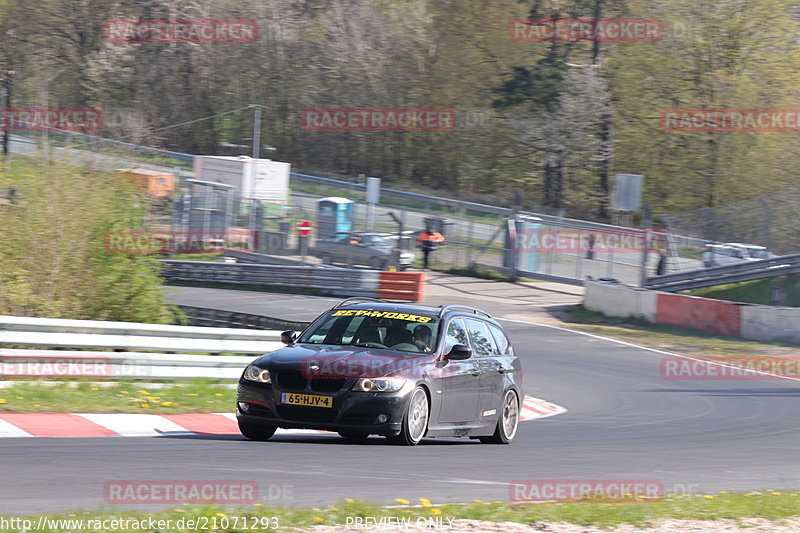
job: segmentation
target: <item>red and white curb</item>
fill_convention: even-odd
[[[90,414],[34,413],[30,414],[0,413],[0,438],[19,437],[90,437],[121,436],[125,437],[239,434],[235,415],[231,413],[177,414],[172,415],[138,414]],[[540,399],[526,396],[521,409],[520,420],[527,421],[552,416],[566,412],[565,408]],[[318,435],[323,434],[336,435],[326,431],[295,429],[279,429],[275,435]]]

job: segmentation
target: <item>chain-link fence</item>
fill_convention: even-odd
[[[175,175],[178,186],[169,204],[172,213],[162,217],[151,217],[148,222],[183,233],[213,232],[218,242],[219,232],[231,228],[247,232],[253,237],[236,241],[251,243],[262,253],[287,256],[306,256],[313,262],[316,232],[307,241],[308,249],[301,249],[296,224],[308,220],[318,229],[319,198],[334,196],[352,199],[351,231],[383,233],[391,239],[402,231],[401,248],[417,253],[416,267],[421,266],[421,253],[415,247],[415,234],[432,221],[445,236],[448,243],[432,253],[432,267],[438,269],[483,269],[531,277],[535,276],[577,281],[588,278],[614,278],[629,284],[640,284],[643,273],[655,276],[663,248],[667,256],[662,265],[662,273],[701,268],[704,240],[678,235],[693,235],[679,225],[671,225],[670,234],[648,233],[640,229],[602,224],[539,213],[524,213],[508,208],[385,188],[381,190],[380,203],[374,205],[366,203],[364,178],[338,179],[297,171],[291,173],[291,196],[286,206],[241,202],[230,191],[193,185],[192,156],[69,132],[50,132],[46,135],[31,133],[12,137],[12,151],[22,154],[43,156],[65,163],[87,165],[98,169],[141,168],[170,172]]]
[[[778,255],[792,254],[800,252],[800,241],[796,238],[800,231],[800,222],[797,215],[800,210],[800,186],[759,197],[712,208],[708,208],[661,216],[670,232],[706,240],[710,242],[735,242],[761,245]]]

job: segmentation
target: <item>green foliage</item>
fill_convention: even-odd
[[[111,174],[51,165],[28,165],[16,164],[4,181],[17,184],[20,197],[16,204],[0,206],[0,225],[4,230],[3,245],[0,250],[0,314],[103,320],[166,323],[172,322],[173,314],[160,292],[159,262],[147,257],[107,253],[104,248],[105,237],[110,232],[136,228],[145,212],[130,182],[123,182]]]

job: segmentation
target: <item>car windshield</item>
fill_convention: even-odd
[[[376,235],[368,235],[363,237],[363,243],[369,246],[380,247],[389,246],[390,244],[388,240],[380,236]]]
[[[760,259],[766,259],[770,257],[769,253],[766,249],[758,247],[760,248],[746,248],[746,252],[751,258]]]
[[[390,349],[412,353],[430,353],[435,349],[438,338],[438,318],[411,313],[404,313],[400,311],[384,311],[365,309],[336,309],[330,311],[313,323],[296,342],[305,343],[336,345],[348,345]]]

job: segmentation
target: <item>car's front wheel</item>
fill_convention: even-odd
[[[504,394],[499,411],[500,414],[494,434],[488,437],[480,437],[481,443],[496,444],[509,444],[514,437],[516,433],[519,421],[519,402],[517,394],[514,390],[509,390]]]
[[[429,403],[427,395],[425,391],[422,387],[417,387],[412,393],[410,398],[403,418],[401,431],[398,435],[387,437],[391,443],[412,446],[418,444],[426,434],[429,416]]]
[[[272,437],[277,430],[277,426],[273,425],[259,424],[244,422],[240,420],[238,424],[241,434],[245,437],[251,440],[261,441],[265,441]]]

